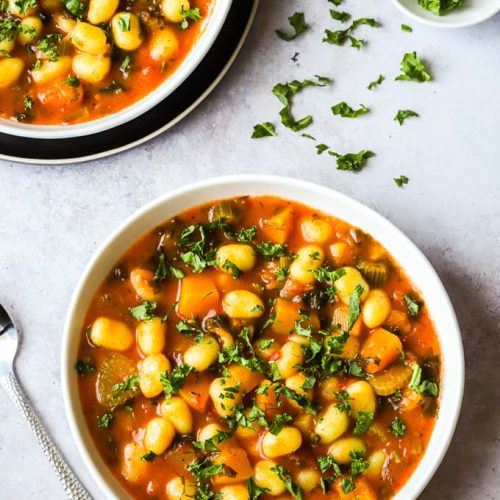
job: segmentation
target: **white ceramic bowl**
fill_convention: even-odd
[[[213,9],[209,17],[202,22],[206,23],[201,35],[190,52],[173,74],[155,89],[138,101],[118,112],[102,118],[79,124],[62,126],[56,125],[31,125],[0,118],[0,132],[12,135],[43,139],[57,139],[83,136],[101,132],[128,122],[148,111],[176,90],[189,76],[200,63],[214,43],[223,26],[232,4],[233,0],[215,0]]]
[[[464,373],[463,351],[460,333],[453,307],[439,278],[429,262],[416,246],[399,230],[383,217],[360,203],[331,189],[299,180],[282,177],[259,175],[221,177],[207,180],[174,190],[153,201],[135,213],[111,234],[95,253],[85,270],[71,301],[66,321],[63,340],[61,364],[63,397],[70,428],[82,458],[102,491],[109,499],[126,497],[124,490],[110,472],[98,453],[87,429],[79,399],[77,383],[77,374],[74,369],[84,316],[97,288],[130,245],[141,236],[183,210],[212,200],[243,195],[260,195],[271,194],[297,201],[344,220],[368,232],[387,249],[405,270],[427,305],[439,336],[443,358],[442,381],[438,419],[426,452],[415,472],[397,496],[397,500],[407,500],[416,498],[426,485],[439,465],[450,443],[460,411],[463,391]]]
[[[411,18],[422,23],[433,26],[443,28],[460,28],[475,25],[487,20],[500,12],[500,4],[499,0],[465,0],[463,7],[454,10],[442,16],[438,16],[423,8],[418,5],[418,0],[392,0],[396,7]]]

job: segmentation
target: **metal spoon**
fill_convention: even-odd
[[[20,411],[36,437],[44,453],[53,467],[63,487],[68,498],[78,500],[93,500],[62,456],[49,436],[32,408],[20,386],[15,374],[13,365],[18,346],[18,333],[10,317],[0,303],[0,384],[11,398]]]

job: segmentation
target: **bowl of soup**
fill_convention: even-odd
[[[62,354],[62,388],[69,424],[80,454],[102,491],[108,498],[164,498],[170,500],[193,498],[252,499],[292,498],[297,499],[416,499],[436,470],[451,440],[461,406],[464,371],[461,338],[453,308],[435,271],[414,244],[387,220],[365,206],[333,190],[299,180],[270,176],[236,176],[208,180],[177,189],[145,206],[114,231],[94,255],[76,289],[66,318]]]
[[[183,83],[207,53],[221,30],[232,2],[231,0],[160,0],[152,2],[148,0],[91,0],[87,3],[77,0],[62,2],[51,0],[14,0],[2,3],[0,14],[0,132],[34,138],[68,138],[100,132],[125,123],[139,116],[159,103]]]

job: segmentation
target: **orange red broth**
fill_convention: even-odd
[[[81,123],[101,118],[119,111],[142,99],[172,75],[188,55],[204,30],[215,0],[191,0],[190,8],[198,8],[202,18],[196,21],[189,21],[187,29],[182,29],[179,23],[171,22],[162,15],[157,4],[153,10],[149,1],[143,0],[133,2],[121,1],[116,11],[134,14],[140,19],[142,43],[136,50],[121,50],[114,41],[109,22],[96,26],[107,30],[108,47],[103,55],[111,57],[110,71],[98,82],[90,82],[75,72],[74,66],[45,82],[38,83],[32,78],[37,59],[44,62],[49,56],[39,49],[40,42],[47,35],[59,34],[62,38],[57,50],[56,59],[86,53],[73,46],[71,39],[72,34],[62,29],[58,21],[61,17],[74,23],[78,21],[61,5],[57,8],[44,6],[43,0],[39,0],[34,16],[45,16],[42,31],[32,43],[23,44],[18,42],[9,54],[11,58],[20,58],[24,63],[24,68],[20,77],[11,85],[2,88],[0,83],[0,117],[26,123],[40,125],[60,125]],[[151,54],[151,40],[155,33],[164,29],[171,30],[179,42],[178,50],[164,58],[154,60]],[[0,12],[0,22],[5,19],[19,23],[21,18],[6,12]],[[70,78],[78,78],[78,86],[69,83]],[[128,68],[123,66],[127,57],[131,60]],[[88,22],[85,13],[81,22]],[[0,52],[0,64],[5,55]],[[3,37],[0,28],[0,42]]]
[[[318,282],[305,286],[288,278],[279,282],[274,275],[281,259],[263,260],[260,253],[254,268],[235,279],[229,272],[213,266],[196,275],[179,257],[178,239],[182,229],[192,224],[206,223],[218,210],[219,201],[186,210],[141,238],[125,253],[107,279],[99,288],[88,310],[83,329],[78,358],[93,364],[98,371],[79,377],[80,397],[86,420],[96,446],[107,465],[133,498],[177,498],[166,494],[166,484],[179,474],[188,481],[194,478],[185,468],[198,456],[216,460],[218,453],[204,453],[190,445],[205,424],[218,422],[228,431],[225,421],[219,417],[208,394],[209,383],[222,372],[218,364],[198,375],[189,375],[183,398],[192,400],[193,432],[188,436],[176,436],[168,450],[150,462],[136,460],[142,472],[131,483],[122,476],[124,446],[132,441],[143,447],[144,432],[149,420],[159,415],[158,404],[164,399],[162,394],[150,399],[137,391],[135,397],[111,411],[99,403],[96,397],[96,379],[103,361],[112,351],[92,344],[90,330],[96,318],[105,316],[122,322],[134,333],[139,323],[128,309],[143,303],[129,280],[130,272],[137,267],[155,272],[160,251],[164,251],[170,265],[183,270],[186,277],[210,278],[219,296],[201,306],[196,286],[188,302],[197,315],[179,314],[179,305],[168,315],[165,353],[174,367],[180,363],[187,348],[195,344],[192,335],[181,335],[176,326],[180,321],[196,320],[200,326],[202,317],[225,313],[221,301],[225,294],[235,290],[250,290],[262,296],[265,312],[256,320],[231,320],[227,329],[235,339],[245,325],[254,328],[253,345],[261,339],[276,339],[282,346],[290,335],[273,332],[273,325],[261,331],[262,325],[275,309],[270,299],[284,297],[288,304],[300,304],[305,310],[309,309],[302,299],[306,290],[316,290],[322,287]],[[383,290],[390,299],[392,313],[383,323],[384,329],[401,340],[404,352],[388,367],[421,365],[429,378],[425,365],[434,365],[434,380],[438,383],[440,348],[427,308],[422,304],[417,318],[411,316],[403,298],[406,293],[418,299],[407,276],[381,245],[368,235],[344,222],[300,204],[269,196],[240,198],[223,202],[223,207],[231,206],[237,218],[230,223],[232,232],[255,225],[258,233],[250,245],[273,240],[286,244],[288,253],[297,251],[306,244],[301,229],[303,221],[318,217],[328,223],[332,235],[321,245],[331,269],[359,265],[360,259],[386,264],[389,271],[386,282],[369,288]],[[320,485],[302,494],[305,499],[335,498],[380,499],[390,498],[403,486],[422,458],[435,422],[438,398],[409,389],[407,380],[400,386],[402,395],[378,396],[373,422],[361,438],[365,447],[364,460],[379,450],[385,453],[384,466],[373,474],[365,472],[353,478],[356,489],[347,493],[342,490],[340,478],[332,479],[330,492],[324,493]],[[317,457],[326,455],[331,444],[316,443],[314,422],[319,420],[321,412],[309,418],[302,408],[285,397],[281,406],[265,414],[269,422],[277,414],[285,412],[293,416],[294,421],[283,424],[291,427],[298,417],[314,421],[302,426],[302,446],[292,453],[272,459],[286,469],[296,484],[299,472],[305,468],[318,469]],[[220,447],[240,450],[252,467],[265,457],[263,449],[264,428],[257,426],[257,431],[239,430]],[[183,295],[182,280],[169,277],[160,283],[154,315],[164,316]],[[353,359],[343,361],[347,370],[355,361],[366,370],[369,364],[361,355],[370,332],[360,315],[349,336],[359,338],[362,346]],[[338,294],[333,301],[313,311],[307,323],[313,324],[312,335],[316,337],[319,317],[322,329],[331,324],[333,311],[340,306]],[[320,391],[318,379],[314,386],[313,401],[323,407],[342,402],[332,391]],[[336,372],[337,390],[341,392],[360,380],[374,381],[371,374],[361,378]],[[133,346],[121,353],[140,365],[144,357],[134,339]],[[397,437],[387,430],[397,416],[407,426],[403,437]],[[252,387],[265,377],[258,372],[249,371],[239,381]],[[209,237],[218,245],[236,243],[219,230]],[[109,412],[114,416],[108,428],[98,428],[98,418]],[[230,484],[246,484],[252,469],[229,480]],[[285,213],[283,227],[270,228],[269,222],[277,214]],[[330,256],[330,244],[346,243],[343,253]],[[349,429],[333,442],[353,436],[354,419],[351,414]],[[206,483],[216,492],[221,490],[220,475]],[[246,409],[255,393],[253,388],[242,400]],[[280,349],[262,357],[280,360]],[[349,479],[350,467],[341,465],[342,474]],[[278,497],[291,498],[292,494],[286,491]],[[244,495],[230,497],[226,494],[222,498],[248,498]],[[320,475],[328,480],[331,470]],[[266,493],[261,498],[274,498]]]

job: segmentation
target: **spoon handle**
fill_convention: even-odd
[[[15,375],[11,372],[9,375],[0,376],[0,384],[8,394],[27,422],[38,441],[44,453],[53,467],[63,487],[68,498],[74,500],[92,500],[92,498],[85,489],[63,457],[52,440],[47,433],[28,401]]]

